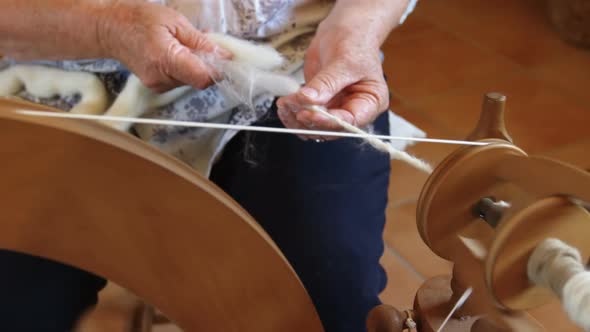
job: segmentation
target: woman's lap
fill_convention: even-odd
[[[367,311],[379,303],[378,295],[386,283],[385,273],[378,262],[383,252],[382,232],[384,227],[390,166],[388,156],[365,146],[360,146],[358,140],[346,139],[320,143],[311,140],[305,142],[294,136],[259,133],[241,134],[228,145],[223,157],[213,169],[212,180],[227,192],[251,214],[265,229],[278,245],[299,275],[311,296],[328,332],[363,331]],[[388,133],[388,119],[384,113],[375,124],[376,131]],[[257,148],[251,155],[252,163],[245,161],[242,154],[246,142]],[[260,125],[281,126],[280,121],[272,116]]]
[[[98,291],[103,288],[107,281],[87,272],[52,261],[19,253],[0,250],[0,329],[4,331],[43,332],[62,332],[69,331],[82,313],[96,303]]]
[[[362,331],[367,311],[379,303],[378,295],[386,283],[385,273],[378,262],[383,250],[382,233],[384,225],[389,175],[389,161],[387,156],[359,144],[356,140],[346,139],[323,143],[305,142],[292,135],[240,133],[227,146],[222,157],[213,169],[211,179],[226,191],[258,221],[276,242],[301,278],[316,306],[327,332]],[[36,331],[64,331],[74,318],[96,301],[96,292],[104,286],[104,280],[82,271],[53,262],[0,250],[0,313],[0,326],[9,330]],[[375,130],[388,133],[388,118],[384,114],[375,122]],[[274,112],[260,125],[281,126]],[[257,147],[245,160],[243,151],[246,144]]]

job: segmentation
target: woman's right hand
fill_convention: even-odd
[[[198,53],[212,53],[222,58],[231,58],[231,53],[208,40],[205,34],[194,28],[186,17],[172,9],[161,5],[150,3],[143,1],[113,1],[101,14],[97,29],[97,38],[103,53],[123,63],[132,72],[140,78],[144,85],[157,92],[163,92],[182,85],[189,85],[200,90],[213,83],[211,77],[213,69],[208,66],[199,58]]]

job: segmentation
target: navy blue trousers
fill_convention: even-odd
[[[384,227],[390,167],[388,156],[362,145],[355,139],[344,139],[328,142],[303,141],[292,135],[260,133],[240,133],[227,147],[221,159],[214,168],[211,179],[227,192],[251,214],[271,236],[293,266],[311,296],[327,332],[361,332],[365,330],[365,319],[369,310],[380,303],[378,295],[386,285],[386,276],[379,262],[383,249],[382,233]],[[63,332],[68,330],[83,311],[96,303],[97,293],[106,284],[103,279],[81,270],[43,259],[0,250],[0,328],[10,331],[34,331]],[[388,120],[385,114],[374,123],[377,132],[388,133]],[[259,125],[282,126],[274,111]]]

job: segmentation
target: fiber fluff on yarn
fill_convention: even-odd
[[[363,139],[376,149],[389,154],[391,158],[405,162],[414,167],[428,174],[432,173],[433,169],[430,165],[422,160],[415,157],[404,151],[396,149],[389,143],[373,137],[367,137]],[[368,133],[359,128],[339,118],[328,112],[326,108],[322,106],[312,105],[307,109],[320,113],[329,118],[337,124],[349,132],[364,135]]]
[[[537,246],[529,258],[527,268],[527,273],[530,281],[537,285],[551,289],[554,293],[560,297],[564,309],[571,320],[586,331],[590,331],[590,272],[587,271],[580,254],[578,250],[557,239],[547,239]]]

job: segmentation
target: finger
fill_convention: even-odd
[[[180,81],[197,89],[203,89],[211,85],[213,81],[211,77],[214,73],[197,55],[192,53],[189,49],[180,44],[174,43],[168,50],[166,57],[167,61],[164,65],[165,70],[165,74],[175,80]]]
[[[277,103],[277,113],[282,122],[286,128],[295,129],[299,129],[304,130],[311,129],[304,125],[296,119],[296,112],[293,111],[293,109],[288,102],[285,102],[285,99],[281,98]],[[308,135],[296,135],[301,139],[306,141],[309,139],[322,139],[318,136]]]
[[[139,77],[144,86],[157,93],[162,93],[172,89],[186,84],[168,75],[162,65],[157,66],[158,70],[154,70],[154,69],[146,71],[148,73]]]
[[[338,131],[342,129],[334,120],[326,117],[318,112],[307,110],[305,106],[299,105],[296,96],[289,96],[280,98],[277,102],[277,106],[281,109],[288,111],[290,128],[296,128],[294,127],[312,130],[331,131]],[[309,136],[309,138],[316,139],[332,140],[338,138],[333,136],[323,136],[319,137],[313,136]],[[353,118],[351,114],[338,115],[339,111],[337,111],[334,114],[349,121]],[[340,111],[340,112],[344,113],[344,111]]]
[[[184,20],[177,32],[175,37],[184,45],[190,49],[198,53],[209,53],[219,57],[222,59],[230,59],[233,55],[231,52],[221,47],[209,39],[207,35],[197,30],[187,21]]]
[[[282,122],[289,128],[320,131],[325,131],[336,130],[341,129],[337,126],[331,127],[332,122],[328,123],[331,125],[316,125],[317,122],[309,121],[304,120],[302,121],[298,119],[301,113],[317,113],[312,111],[300,110],[294,111],[294,109],[288,107],[285,109],[279,109],[284,113],[280,116],[287,118]],[[309,139],[318,140],[329,141],[338,138],[333,136],[327,135],[305,135],[304,137]]]
[[[164,77],[166,78],[162,79],[155,84],[153,84],[149,85],[145,84],[148,88],[155,92],[160,94],[181,86],[186,85],[186,84],[177,80],[168,77]]]
[[[364,127],[372,123],[381,112],[380,108],[371,99],[363,98],[363,96],[357,96],[347,100],[342,106],[342,109],[352,116],[354,122],[356,126],[360,127]]]
[[[384,83],[383,85],[377,85],[372,88],[360,88],[354,87],[350,90],[357,90],[362,92],[353,92],[344,98],[341,108],[353,115],[355,125],[362,127],[364,127],[372,123],[376,118],[380,114],[388,108],[389,103],[387,87]]]
[[[286,128],[304,130],[309,129],[305,127],[295,119],[294,113],[286,109],[278,108],[277,115],[278,113],[279,118]],[[312,139],[319,139],[319,137],[308,135],[296,135],[301,139],[305,141]]]
[[[380,92],[380,88],[376,87],[371,89],[363,89],[352,86],[349,90],[371,91],[369,92],[354,92],[339,99],[340,104],[331,104],[337,107],[329,109],[328,112],[341,120],[352,125],[362,128],[372,123],[380,113],[388,108],[388,100],[383,97],[384,93]],[[314,127],[323,130],[343,130],[342,126],[335,120],[321,113],[312,111],[302,111],[297,113],[296,119],[305,124],[313,123]]]
[[[304,61],[304,76],[306,83],[314,78],[312,77],[321,70],[321,65],[319,59],[318,50],[309,50],[308,48],[308,53],[306,53]]]
[[[298,100],[301,104],[324,105],[328,103],[331,99],[348,86],[357,82],[358,78],[356,74],[347,69],[345,64],[341,62],[335,62],[319,72],[303,87],[298,92],[296,95]]]
[[[297,113],[296,117],[298,121],[302,123],[312,127],[317,130],[334,131],[340,131],[344,130],[340,124],[333,119],[321,113],[314,111],[310,111],[306,110]],[[347,123],[354,124],[354,119],[353,115],[349,112],[345,110],[339,109],[332,109],[327,111],[332,115]]]
[[[306,108],[304,104],[303,106],[299,106],[300,110],[299,114],[297,116],[298,121],[305,123],[309,125],[314,125],[325,130],[340,130],[341,128],[335,124],[333,119],[330,119],[325,116]],[[330,100],[330,102],[325,106],[328,110],[339,108],[342,103],[344,99],[344,94],[340,93]],[[344,116],[343,120],[348,121],[348,119]]]
[[[219,46],[215,43],[208,39],[206,35],[197,30],[188,21],[183,20],[176,32],[175,36],[180,43],[191,51],[190,53],[199,57],[199,66],[206,70],[208,76],[214,80],[206,80],[196,81],[190,84],[197,88],[200,87],[196,84],[201,84],[205,87],[213,83],[212,81],[221,79],[221,75],[204,57],[211,55],[215,58],[224,60],[233,58],[233,54],[227,50]],[[197,64],[192,65],[192,73],[187,73],[194,77],[195,71]],[[191,56],[187,55],[185,61],[190,61]]]

